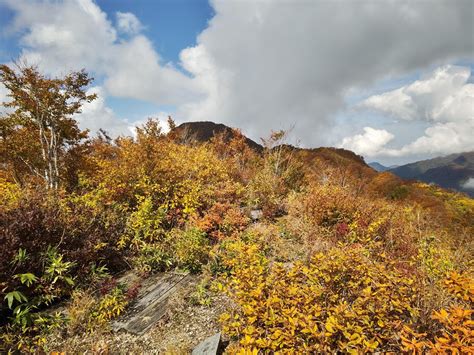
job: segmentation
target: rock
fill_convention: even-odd
[[[207,338],[203,341],[192,351],[192,355],[215,355],[220,354],[221,340],[221,333],[217,333],[217,334]]]
[[[263,211],[260,209],[254,209],[250,211],[250,216],[253,221],[257,221],[261,219],[263,216]]]

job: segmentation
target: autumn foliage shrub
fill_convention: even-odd
[[[72,293],[71,298],[67,306],[67,323],[64,330],[68,335],[83,334],[95,331],[99,329],[108,330],[108,322],[113,319],[121,315],[125,310],[130,300],[127,296],[128,290],[125,289],[123,285],[117,285],[105,293],[98,296],[93,294],[92,290],[88,289],[82,290],[76,290]]]
[[[11,182],[4,178],[0,174],[0,195],[2,198],[0,201],[0,209],[9,209],[15,207],[21,195],[21,190],[20,186],[15,183]]]
[[[200,270],[203,264],[207,264],[209,249],[210,251],[210,244],[209,240],[204,232],[197,228],[192,227],[184,230],[173,230],[169,237],[171,239],[172,249],[172,254],[176,261],[176,266],[195,272]]]
[[[98,156],[93,158],[96,168],[93,174],[84,177],[87,189],[96,188],[104,189],[108,194],[104,196],[107,200],[123,203],[132,208],[136,208],[143,198],[150,198],[155,208],[164,210],[167,214],[169,226],[175,226],[183,221],[190,215],[208,208],[214,203],[223,199],[233,198],[239,188],[238,183],[231,180],[224,164],[210,148],[205,145],[194,147],[178,144],[166,138],[161,132],[157,122],[149,121],[145,126],[139,129],[137,139],[125,138],[116,140],[115,146],[111,147],[111,153],[104,156]]]
[[[2,285],[2,292],[6,293],[3,298],[6,303],[6,308],[0,308],[2,319],[0,326],[0,351],[18,351],[33,352],[37,347],[41,347],[45,341],[45,334],[61,326],[65,320],[62,314],[58,312],[49,314],[40,312],[68,293],[75,284],[71,272],[74,262],[63,260],[63,255],[59,254],[55,248],[48,248],[48,250],[40,255],[41,268],[34,273],[25,271],[24,267],[30,256],[24,249],[20,249],[10,264],[13,274],[9,284]]]
[[[469,354],[474,352],[474,321],[472,320],[474,301],[474,280],[471,275],[454,272],[450,272],[444,280],[444,287],[453,296],[449,306],[450,307],[433,310],[431,317],[435,323],[432,329],[428,329],[421,327],[418,329],[408,326],[404,327],[401,337],[404,351],[417,352],[447,353],[458,354]]]
[[[397,271],[393,264],[383,258],[371,261],[366,250],[359,247],[330,250],[327,254],[316,254],[308,264],[299,262],[289,265],[277,263],[269,264],[256,245],[239,244],[239,254],[228,254],[228,259],[224,262],[231,270],[223,285],[236,303],[236,308],[221,317],[224,331],[236,341],[235,348],[266,352],[283,351],[322,352],[344,351],[348,352],[397,351],[401,346],[399,335],[404,324],[416,322],[418,314],[416,284],[413,279]]]
[[[236,130],[228,129],[205,142],[192,139],[192,132],[183,132],[169,119],[171,131],[165,135],[157,120],[151,119],[136,129],[136,136],[112,139],[103,131],[93,138],[79,128],[71,115],[79,110],[82,102],[94,100],[95,95],[86,95],[84,86],[91,82],[86,72],[73,73],[64,80],[46,78],[33,68],[23,70],[29,85],[23,86],[10,68],[3,66],[3,80],[14,80],[17,99],[11,105],[17,112],[0,117],[0,290],[1,340],[9,345],[0,351],[46,351],[45,334],[64,325],[65,315],[44,313],[52,303],[72,298],[68,308],[69,322],[63,335],[104,330],[108,322],[124,312],[128,303],[138,295],[139,284],[125,289],[111,274],[132,267],[142,276],[175,268],[199,272],[205,267],[216,280],[203,280],[192,298],[200,305],[210,305],[211,288],[226,292],[235,303],[222,318],[224,330],[231,338],[230,352],[256,353],[291,352],[317,353],[406,352],[473,353],[473,303],[472,258],[474,227],[474,199],[427,184],[403,181],[390,173],[377,173],[352,152],[334,148],[300,149],[284,144],[285,131],[273,132],[260,147]],[[31,100],[23,101],[25,91],[44,103],[42,113],[51,112],[49,105],[55,106],[54,115],[39,115]],[[74,102],[64,102],[64,85],[70,85],[78,99]],[[42,152],[49,138],[58,140],[46,156]],[[255,208],[263,214],[258,218],[249,218]],[[207,140],[212,132],[203,132]]]
[[[130,251],[129,259],[131,264],[140,272],[147,273],[166,270],[171,267],[176,266],[195,271],[199,270],[202,264],[206,263],[210,241],[206,233],[197,227],[187,227],[183,229],[175,228],[171,229],[167,228],[166,213],[163,207],[154,208],[151,198],[144,198],[136,210],[129,215],[126,228],[124,232],[117,242],[118,249]]]
[[[243,210],[238,206],[236,206],[228,202],[222,203],[218,202],[213,205],[201,215],[194,215],[192,219],[193,223],[199,228],[206,232],[210,239],[215,242],[219,241],[241,232],[250,224],[250,218],[246,216]]]
[[[359,196],[352,189],[330,184],[309,186],[307,190],[299,193],[291,194],[288,200],[288,214],[283,220],[289,232],[300,237],[310,248],[312,243],[327,243],[362,244],[376,254],[386,253],[395,259],[405,263],[414,261],[418,256],[426,259],[420,263],[429,263],[426,258],[443,255],[443,259],[434,261],[439,268],[437,274],[444,274],[449,268],[449,252],[453,238],[447,236],[446,230],[432,224],[432,216],[417,205],[409,205],[403,202],[396,203],[378,198],[369,198],[365,196]],[[438,240],[437,244],[429,246],[425,244],[429,240]],[[435,250],[440,244],[444,245],[442,249]],[[441,268],[441,262],[446,265]]]
[[[74,266],[71,271],[81,280],[86,280],[93,264],[97,264],[102,261],[108,265],[111,270],[123,268],[123,257],[119,254],[114,246],[114,242],[122,228],[120,214],[112,209],[102,210],[97,211],[81,203],[77,199],[73,202],[67,199],[63,199],[43,191],[27,190],[19,197],[16,208],[6,209],[0,209],[0,256],[4,262],[0,263],[0,280],[4,281],[4,287],[9,290],[18,286],[18,281],[11,278],[11,264],[19,250],[24,250],[29,257],[18,268],[17,272],[39,275],[43,267],[43,255],[52,247],[64,256],[64,260],[74,262]]]

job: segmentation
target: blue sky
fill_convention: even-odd
[[[197,35],[207,26],[207,21],[213,17],[213,10],[207,0],[102,0],[95,3],[112,19],[117,11],[134,13],[140,20],[145,27],[144,33],[152,39],[156,49],[163,57],[164,61],[179,62],[179,54],[182,49],[195,44]],[[0,60],[4,62],[18,55],[20,50],[19,42],[20,34],[11,35],[4,32],[13,20],[15,13],[7,4],[0,2],[0,25],[2,29],[0,47]]]
[[[214,13],[212,8],[207,0],[103,0],[95,2],[107,15],[109,19],[113,19],[117,11],[134,13],[143,25],[143,33],[150,38],[156,51],[159,52],[164,62],[179,63],[179,55],[182,49],[196,44],[196,39],[200,32],[207,27],[207,23],[212,17]],[[128,98],[108,96],[105,101],[119,116],[135,121],[162,111],[173,112],[176,107],[169,105],[159,105],[145,101]],[[0,2],[0,49],[0,62],[8,62],[19,57],[22,47],[20,43],[21,33],[11,33],[8,29],[15,17],[15,11],[5,3]]]
[[[208,21],[213,17],[213,9],[206,0],[103,0],[97,2],[98,6],[112,18],[117,11],[124,12],[130,12],[136,15],[144,26],[144,33],[153,40],[155,48],[162,56],[164,61],[179,62],[179,54],[182,49],[196,44],[196,39],[200,32],[206,28]]]
[[[87,106],[77,118],[81,126],[94,132],[102,126],[113,135],[131,134],[134,125],[151,116],[164,120],[170,114],[179,122],[194,120],[210,120],[241,128],[244,133],[257,140],[276,129],[293,127],[289,140],[306,147],[329,145],[351,149],[364,156],[366,160],[392,164],[474,149],[474,89],[472,72],[474,59],[472,34],[474,3],[469,0],[406,3],[398,2],[349,1],[342,4],[324,1],[263,1],[147,0],[0,0],[0,62],[7,63],[19,57],[39,66],[46,74],[53,75],[84,68],[97,78],[90,90],[99,94],[99,99]],[[5,92],[0,86],[0,99]]]

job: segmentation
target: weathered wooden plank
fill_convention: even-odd
[[[134,310],[140,310],[145,308],[151,303],[158,298],[167,291],[180,281],[186,275],[178,274],[165,274],[161,279],[157,280],[158,283],[154,285],[151,285],[145,293],[144,296],[139,299],[134,306]]]
[[[131,333],[139,335],[143,334],[162,317],[163,317],[166,311],[169,298],[171,294],[166,292],[158,301],[154,302],[142,312],[138,315],[132,318],[127,324],[125,329]]]
[[[207,338],[203,341],[192,351],[192,355],[214,355],[219,354],[220,349],[221,345],[221,333],[217,333],[217,334]]]
[[[163,275],[157,279],[155,283],[143,291],[143,296],[139,298],[133,306],[122,319],[113,323],[112,328],[116,331],[123,329],[135,334],[140,335],[144,333],[162,317],[166,313],[168,300],[178,289],[178,285],[186,280],[187,274],[168,273]]]

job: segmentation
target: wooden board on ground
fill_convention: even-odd
[[[112,323],[112,329],[116,331],[123,329],[131,333],[139,335],[143,334],[148,330],[163,317],[167,310],[168,299],[187,281],[187,274],[179,273],[165,273],[154,277],[151,281],[150,285],[141,290],[139,297],[126,314],[120,319]]]

